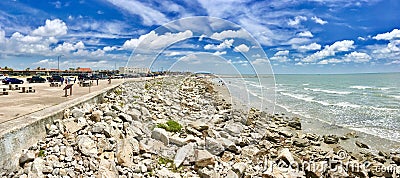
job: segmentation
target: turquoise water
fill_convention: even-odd
[[[396,141],[400,141],[400,73],[387,73],[385,74],[362,74],[296,75],[275,75],[276,85],[276,104],[279,108],[283,108],[288,112],[299,115],[303,117],[317,119],[332,124],[345,127]],[[259,100],[252,99],[253,103],[260,102],[269,103],[262,106],[271,108],[271,86],[266,83],[271,82],[271,78],[261,78],[227,79],[230,85],[246,83],[246,90],[236,85],[237,91],[245,90],[251,93],[249,98],[258,98]],[[233,95],[239,92],[232,92]]]

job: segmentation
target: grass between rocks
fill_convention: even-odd
[[[164,124],[161,123],[156,125],[157,128],[161,128],[167,130],[165,131],[174,132],[180,132],[182,129],[182,125],[177,122],[173,120],[170,120],[168,121]]]

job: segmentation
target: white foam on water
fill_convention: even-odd
[[[345,107],[358,108],[362,107],[360,105],[354,104],[347,102],[338,102],[340,103],[332,104],[332,105],[336,106]]]
[[[372,89],[374,87],[368,86],[350,86],[349,88],[357,89],[362,90],[368,89]]]
[[[309,102],[315,101],[312,99],[314,98],[306,95],[298,94],[294,94],[282,92],[280,92],[280,94],[291,97],[297,99]]]
[[[328,90],[317,88],[304,88],[304,90],[308,90],[318,92],[320,92],[332,94],[347,95],[352,93],[353,92],[343,91]]]

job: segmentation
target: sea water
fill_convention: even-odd
[[[263,107],[268,107],[271,109],[273,105],[277,106],[274,110],[276,113],[276,108],[282,108],[287,112],[311,119],[317,119],[321,121],[374,135],[383,138],[400,142],[400,73],[384,73],[380,74],[327,74],[319,75],[311,74],[275,75],[275,84],[272,86],[273,81],[271,76],[263,77],[245,76],[241,78],[225,78],[223,79],[231,89],[231,94],[239,98],[247,98],[242,100],[250,104],[258,106],[260,102],[263,102]]]

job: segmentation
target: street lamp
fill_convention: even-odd
[[[65,55],[60,55],[56,58],[58,58],[58,72],[60,71],[59,60],[60,62],[60,57],[64,56]]]

